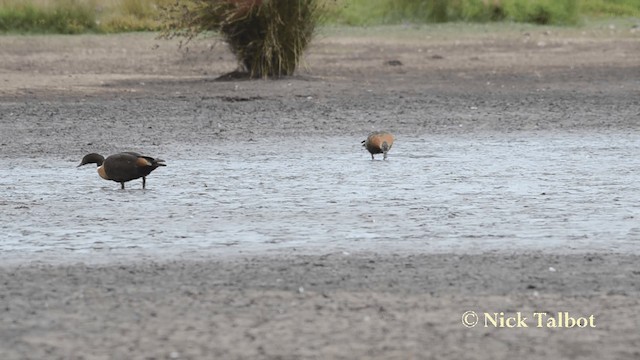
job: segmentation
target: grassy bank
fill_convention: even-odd
[[[143,31],[156,31],[161,28],[160,11],[161,7],[171,2],[171,0],[0,0],[0,32],[25,33],[56,33],[69,34],[91,32],[107,33],[112,32]]]
[[[636,0],[349,0],[343,2],[342,6],[334,6],[330,12],[329,21],[349,25],[368,25],[395,24],[407,22],[420,24],[449,22],[453,21],[482,22],[508,21],[548,25],[577,25],[585,18],[616,17],[640,17],[640,1]]]
[[[367,25],[394,24],[409,22],[422,24],[426,23],[458,21],[481,22],[508,21],[541,24],[570,25],[579,24],[583,18],[622,17],[640,17],[640,0],[327,0],[327,22],[333,24],[354,25],[358,26]],[[0,32],[25,33],[70,33],[97,32],[156,31],[162,28],[162,8],[174,1],[170,0],[0,0]]]

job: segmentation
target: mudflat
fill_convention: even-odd
[[[640,357],[640,252],[633,246],[640,241],[640,207],[629,198],[640,189],[633,177],[640,124],[639,81],[640,33],[633,22],[573,29],[511,25],[323,29],[306,56],[306,66],[293,77],[275,80],[218,79],[236,68],[236,62],[220,40],[203,38],[178,48],[177,41],[157,40],[153,34],[0,37],[0,183],[1,235],[0,351],[3,359],[142,359],[257,358],[262,359],[369,358],[373,359],[634,358]],[[168,166],[150,175],[146,189],[117,190],[117,185],[72,169],[87,152],[109,153],[134,149],[166,159]],[[398,137],[387,162],[373,161],[357,147],[368,132],[383,128]],[[462,160],[487,161],[481,155],[487,149],[504,167],[481,163],[483,179],[521,172],[515,179],[536,178],[524,185],[477,181]],[[533,154],[560,148],[563,155],[561,166],[517,151],[519,140]],[[421,172],[428,170],[452,186],[442,188],[393,165]],[[379,175],[403,174],[387,191]],[[213,180],[203,161],[223,170]],[[581,178],[558,178],[559,166]],[[264,179],[274,173],[284,190]],[[599,160],[611,170],[596,172]],[[325,165],[334,159],[340,169]],[[450,198],[437,192],[457,192]],[[249,189],[237,196],[236,187]],[[348,169],[360,172],[351,179]]]

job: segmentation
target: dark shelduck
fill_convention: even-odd
[[[372,160],[374,160],[374,154],[383,154],[383,159],[386,160],[387,158],[387,153],[391,148],[393,144],[394,140],[394,136],[387,132],[381,131],[371,133],[366,140],[362,141],[362,146],[366,148],[371,154]]]
[[[84,156],[78,167],[87,164],[95,163],[98,167],[97,169],[98,173],[103,179],[115,181],[121,183],[121,189],[125,188],[124,183],[135,179],[142,178],[142,188],[144,189],[146,185],[146,176],[160,166],[166,166],[163,160],[141,155],[134,152],[123,152],[117,154],[111,155],[106,158],[96,153],[91,153]]]

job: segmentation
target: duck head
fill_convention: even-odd
[[[104,160],[105,160],[103,156],[96,153],[91,153],[86,155],[82,158],[81,163],[77,166],[79,167],[88,164],[93,163],[97,164],[98,167],[103,165]]]

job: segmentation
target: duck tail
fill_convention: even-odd
[[[145,167],[149,166],[153,167],[166,166],[165,161],[161,159],[156,159],[151,157],[145,156],[138,156],[138,166]]]
[[[153,165],[156,166],[166,166],[165,161],[166,160],[158,159],[153,159],[152,162]]]

